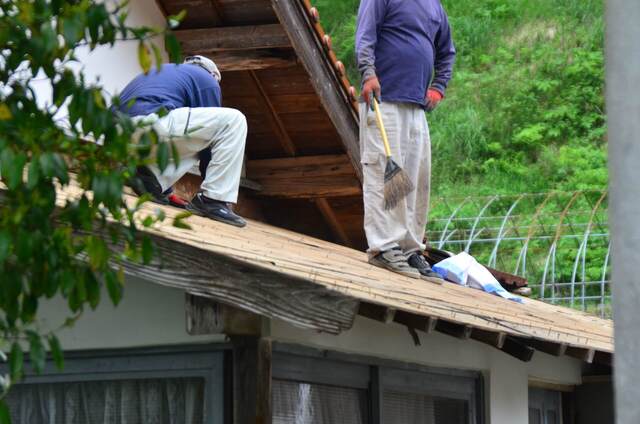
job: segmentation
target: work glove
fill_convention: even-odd
[[[426,95],[426,109],[428,113],[434,110],[442,100],[444,97],[442,93],[436,89],[432,88],[428,88]]]
[[[381,88],[379,81],[377,77],[373,76],[365,81],[363,85],[362,92],[362,96],[365,102],[371,109],[373,112],[373,101],[374,97],[380,104]]]

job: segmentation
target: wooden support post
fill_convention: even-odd
[[[227,305],[220,303],[209,297],[187,292],[185,296],[185,306],[187,326],[187,332],[191,335],[220,334],[235,335],[250,335],[260,333],[262,327],[263,319],[261,316]]]
[[[567,346],[565,354],[568,356],[570,356],[588,363],[593,363],[596,351],[594,349],[576,348],[578,347]]]
[[[271,424],[272,418],[271,388],[272,384],[272,344],[271,340],[255,336],[235,336],[231,338],[233,349],[233,377],[234,385],[233,394],[234,424]]]

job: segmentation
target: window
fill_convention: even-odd
[[[529,387],[529,424],[562,424],[561,392],[556,391]]]
[[[369,367],[362,364],[351,364],[343,362],[285,354],[274,355],[272,396],[273,406],[273,424],[364,424],[369,422],[369,403],[368,399]]]
[[[223,352],[198,349],[194,351],[157,351],[101,354],[67,354],[64,372],[58,373],[50,365],[42,375],[27,376],[24,383],[14,386],[7,399],[13,424],[219,424],[223,422]]]
[[[350,356],[325,352],[320,355],[306,356],[275,352],[273,364],[273,424],[407,424],[482,424],[482,415],[480,410],[481,378],[479,373],[438,370],[407,366],[395,369],[392,362],[361,359]]]
[[[474,424],[479,422],[479,414],[477,410],[478,385],[477,378],[463,374],[452,373],[424,372],[403,369],[383,368],[380,371],[380,386],[382,393],[381,424],[390,424],[412,423],[419,424]]]

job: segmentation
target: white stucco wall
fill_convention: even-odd
[[[81,48],[76,51],[79,63],[71,65],[72,69],[83,72],[88,83],[100,82],[108,95],[108,98],[122,90],[127,83],[142,71],[138,61],[137,49],[138,45],[136,41],[119,41],[113,48],[106,46],[97,48],[91,53],[88,48]],[[130,2],[127,23],[131,26],[147,26],[157,28],[164,28],[165,20],[155,1],[151,0],[134,0]],[[51,103],[52,92],[50,83],[43,74],[39,74],[32,85],[40,105],[43,106]],[[164,51],[164,44],[161,38],[153,41]],[[62,117],[67,113],[63,111],[57,117]]]
[[[186,332],[185,299],[184,291],[168,288],[134,279],[127,279],[124,296],[117,308],[113,306],[106,292],[102,292],[101,303],[95,311],[88,308],[72,328],[62,330],[58,334],[64,350],[86,350],[162,346],[185,344],[223,342],[225,337],[220,335],[204,336],[191,336]],[[63,300],[58,298],[42,304],[39,313],[41,326],[47,329],[58,328],[68,316],[68,308]]]
[[[282,321],[273,321],[271,327],[271,335],[274,340],[302,344],[313,347],[408,362],[423,365],[481,371],[485,375],[488,424],[526,424],[528,420],[528,383],[530,379],[565,385],[581,384],[581,361],[566,357],[557,358],[537,351],[530,363],[524,363],[489,346],[472,340],[463,341],[438,333],[429,334],[419,333],[422,346],[415,346],[405,327],[395,324],[386,325],[358,316],[353,329],[338,336],[333,336],[296,328]]]

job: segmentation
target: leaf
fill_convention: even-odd
[[[118,305],[122,297],[123,291],[123,284],[119,279],[116,273],[112,270],[108,270],[105,274],[105,282],[108,294],[114,306]]]
[[[157,162],[161,172],[164,172],[168,165],[169,161],[169,147],[167,143],[159,143],[157,147]]]
[[[159,48],[156,44],[151,44],[154,55],[156,67],[159,69],[163,63],[163,60],[161,52]]]
[[[5,229],[0,232],[0,263],[4,262],[8,257],[10,253],[11,247],[11,243],[12,241],[10,233]]]
[[[4,399],[0,399],[0,424],[11,424],[11,419],[9,410],[7,405]]]
[[[9,108],[5,103],[1,103],[0,106],[0,121],[6,121],[11,119],[13,115],[12,114]]]
[[[40,175],[39,158],[36,156],[30,161],[28,169],[27,188],[31,189],[35,188],[40,180]]]
[[[11,380],[13,381],[17,381],[21,378],[23,373],[24,357],[22,349],[18,342],[13,342],[11,350],[9,356],[9,364]]]
[[[153,258],[154,248],[151,240],[149,237],[145,236],[146,237],[143,237],[141,246],[142,252],[142,260],[145,265],[146,265],[150,264]]]
[[[170,61],[174,63],[178,63],[182,62],[182,58],[181,49],[178,41],[174,34],[170,33],[165,33],[165,48],[169,55]]]
[[[100,286],[99,282],[96,277],[95,273],[90,270],[87,270],[86,277],[87,299],[91,308],[95,310],[99,303],[100,299]]]
[[[52,333],[48,338],[49,345],[52,356],[57,369],[60,371],[62,371],[64,367],[64,357],[62,349],[59,341],[57,337]]]
[[[110,251],[107,246],[103,239],[97,236],[90,236],[87,241],[87,245],[86,249],[89,256],[89,262],[93,270],[102,270],[107,266],[110,254]]]
[[[0,159],[1,175],[7,186],[11,190],[15,190],[22,181],[23,171],[27,159],[25,154],[21,152],[19,153],[14,153],[12,149],[6,147],[2,152]]]
[[[187,13],[186,9],[182,9],[178,14],[172,15],[167,18],[168,23],[170,28],[173,29],[177,28],[182,20],[186,17]]]
[[[172,157],[175,167],[178,167],[180,163],[180,155],[175,142],[172,141],[171,144]]]
[[[138,57],[139,63],[142,68],[144,73],[146,74],[150,71],[151,67],[151,59],[148,48],[144,42],[140,40],[138,47]]]
[[[184,220],[192,215],[191,213],[187,211],[188,212],[183,212],[179,214],[174,217],[173,226],[183,229],[189,230],[193,229],[188,224],[184,222]]]
[[[32,367],[35,372],[39,374],[43,371],[45,364],[46,357],[46,353],[40,335],[34,332],[29,332],[29,346],[30,348],[29,355],[31,362]]]

